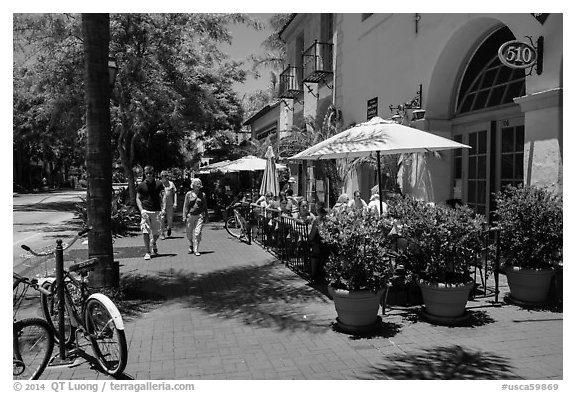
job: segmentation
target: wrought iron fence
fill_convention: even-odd
[[[310,279],[311,271],[311,245],[308,239],[309,229],[309,225],[304,221],[282,214],[277,209],[269,209],[255,204],[251,204],[250,212],[252,227],[252,240],[273,253],[291,269],[305,277]]]
[[[257,243],[264,248],[272,252],[291,269],[307,279],[312,279],[312,245],[308,238],[309,232],[309,225],[301,220],[287,215],[281,214],[278,210],[265,208],[259,205],[246,203],[240,212],[250,225],[251,240]],[[498,303],[500,293],[498,276],[499,256],[499,231],[497,227],[486,229],[485,236],[485,250],[481,256],[470,264],[471,273],[474,280],[477,284],[474,293],[470,296],[474,298],[494,296],[494,301]],[[398,266],[394,276],[403,275],[402,266]],[[494,274],[494,282],[488,283],[490,274]],[[398,243],[404,238],[397,236],[396,247],[400,247]],[[393,258],[397,250],[392,250],[390,254]]]

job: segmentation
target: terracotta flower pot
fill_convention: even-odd
[[[330,295],[334,301],[335,307],[338,317],[338,323],[339,327],[346,331],[368,331],[376,327],[378,320],[378,312],[380,300],[385,290],[384,288],[376,293],[367,290],[363,291],[352,291],[337,289],[331,286],[327,286]]]
[[[507,266],[505,270],[510,290],[511,300],[523,303],[534,304],[542,303],[546,301],[549,293],[551,281],[554,274],[553,269],[529,269],[512,266]]]
[[[465,309],[468,299],[469,294],[474,286],[474,282],[470,282],[463,284],[449,285],[434,283],[428,283],[421,281],[419,285],[421,289],[425,307],[426,314],[437,317],[446,319],[449,323],[451,318],[460,318],[465,315]]]

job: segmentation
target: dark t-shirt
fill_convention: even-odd
[[[152,182],[144,181],[139,184],[137,188],[137,192],[140,198],[142,205],[142,209],[149,211],[162,211],[162,199],[161,194],[164,187],[161,181],[155,180]]]

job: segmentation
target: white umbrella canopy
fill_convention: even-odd
[[[374,152],[380,152],[384,154],[413,153],[426,152],[460,148],[469,148],[469,146],[420,130],[377,117],[374,117],[368,121],[352,127],[289,158],[306,160],[351,158],[367,156]]]
[[[382,211],[382,188],[380,174],[380,154],[421,153],[460,148],[471,148],[469,146],[417,129],[399,124],[393,121],[383,119],[379,117],[374,117],[368,121],[356,125],[313,146],[289,158],[304,160],[352,158],[368,156],[376,151],[378,170],[378,182],[380,202],[380,211]]]
[[[246,156],[231,162],[227,165],[220,168],[220,170],[225,171],[252,171],[263,170],[266,168],[266,164],[267,160],[254,156]],[[280,164],[276,164],[276,169],[285,169],[287,166]]]
[[[217,162],[203,167],[200,169],[199,174],[207,174],[216,172],[220,171],[220,170],[231,162],[230,160],[225,160],[223,161]]]
[[[266,164],[264,172],[260,189],[260,194],[264,196],[267,192],[271,192],[274,195],[278,195],[280,190],[279,182],[277,177],[276,164],[274,160],[275,156],[273,151],[272,146],[268,146],[265,156],[266,158]]]

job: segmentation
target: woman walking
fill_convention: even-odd
[[[195,178],[191,182],[192,189],[188,191],[185,197],[183,209],[183,219],[186,223],[186,234],[189,244],[189,254],[193,253],[197,256],[200,256],[199,248],[199,244],[201,240],[201,235],[203,224],[208,222],[207,200],[206,195],[201,189],[202,187],[201,179]]]

